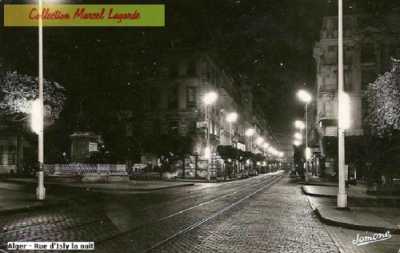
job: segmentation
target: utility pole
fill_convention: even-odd
[[[344,93],[343,89],[344,84],[343,65],[343,0],[338,0],[338,181],[337,208],[347,208],[347,195],[345,183],[345,131],[342,117],[343,117],[345,108],[340,104],[344,102]]]
[[[39,104],[40,116],[35,120],[40,120],[39,126],[40,126],[38,134],[38,161],[39,165],[38,178],[38,185],[36,191],[36,196],[38,200],[45,200],[46,191],[44,185],[44,107],[43,84],[43,79],[44,81],[43,72],[43,20],[41,14],[38,19],[38,23],[39,49],[38,47],[39,55],[38,53],[39,61],[39,70],[38,68],[39,74],[39,96],[38,100]],[[42,13],[43,6],[43,0],[38,0],[38,5],[39,13]]]

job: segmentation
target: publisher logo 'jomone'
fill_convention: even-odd
[[[8,242],[7,245],[7,250],[12,251],[22,251],[26,250],[35,251],[45,251],[49,250],[56,251],[90,251],[95,250],[95,243],[93,242]]]
[[[387,240],[392,238],[390,231],[388,231],[384,233],[367,233],[364,235],[357,234],[356,239],[353,240],[352,243],[357,246],[360,246],[378,242]]]
[[[68,4],[63,4],[45,5],[40,10],[37,5],[29,4],[6,4],[4,7],[4,26],[37,26],[39,18],[42,18],[44,26],[134,26],[147,27],[145,26],[161,27],[165,25],[165,10],[164,5],[160,4],[156,5],[135,4],[129,5],[90,5]]]

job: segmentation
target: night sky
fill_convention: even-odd
[[[136,89],[142,81],[157,76],[160,65],[160,55],[164,55],[170,48],[192,48],[206,51],[217,60],[219,64],[238,80],[248,82],[252,86],[256,101],[262,109],[274,133],[281,136],[291,136],[293,119],[302,117],[304,111],[302,105],[296,101],[295,92],[300,87],[312,89],[314,85],[315,73],[312,51],[314,44],[318,39],[322,15],[336,15],[336,1],[332,0],[202,0],[195,1],[180,0],[168,1],[140,1],[144,3],[166,3],[166,28],[45,28],[45,77],[63,84],[67,88],[69,98],[62,120],[73,122],[83,103],[84,110],[91,111],[91,117],[103,117],[104,109],[123,105],[115,103],[116,99],[130,89]],[[37,30],[30,28],[2,28],[0,30],[0,55],[3,59],[6,69],[36,75],[37,67]],[[346,12],[359,13],[369,13],[371,17],[382,14],[398,5],[397,1],[373,0],[360,0],[356,1],[345,1]],[[114,1],[111,3],[139,3],[139,1]],[[79,1],[83,3],[105,3],[102,1]],[[74,128],[71,124],[67,128]]]

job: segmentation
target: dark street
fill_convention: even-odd
[[[76,190],[66,191],[65,187],[59,194],[69,198],[68,204],[57,207],[33,210],[34,211],[2,215],[0,223],[2,228],[1,237],[2,249],[10,241],[95,241],[96,252],[266,252],[339,252],[338,247],[357,252],[392,252],[395,247],[400,247],[398,234],[387,243],[382,243],[377,246],[363,248],[367,251],[355,251],[361,249],[351,245],[351,241],[360,231],[324,226],[315,215],[306,198],[301,192],[299,186],[280,172],[242,180],[218,184],[204,183],[171,189],[138,193],[100,193]],[[58,192],[58,188],[53,188],[53,192]],[[13,190],[8,191],[13,195]]]

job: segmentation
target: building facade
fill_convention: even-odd
[[[350,117],[352,121],[350,129],[346,130],[346,140],[362,138],[363,134],[363,120],[364,116],[363,105],[363,92],[368,84],[376,80],[379,75],[390,69],[390,57],[394,57],[400,53],[396,21],[389,15],[378,21],[365,18],[361,15],[344,16],[344,89],[350,99]],[[337,26],[338,20],[336,16],[324,17],[319,40],[315,45],[313,54],[316,64],[316,96],[314,130],[313,143],[318,149],[317,156],[322,158],[323,168],[326,174],[332,175],[336,174],[337,140],[337,114],[338,110],[337,89],[338,82],[337,77],[338,45],[338,31]]]
[[[245,137],[245,131],[249,128],[254,128],[257,135],[267,136],[266,120],[257,113],[254,106],[251,88],[245,83],[238,83],[214,61],[211,57],[204,53],[198,53],[190,51],[175,51],[163,65],[163,74],[160,80],[152,81],[147,84],[144,126],[144,136],[156,136],[173,136],[186,137],[192,141],[188,152],[193,156],[189,160],[197,159],[203,168],[211,167],[210,161],[214,159],[218,160],[217,145],[231,145],[243,151],[257,151],[253,137]],[[218,93],[218,98],[214,105],[206,106],[202,100],[205,94],[211,91]],[[226,119],[226,115],[233,112],[238,113],[237,121],[229,123]],[[207,159],[206,147],[210,147],[212,159]],[[148,153],[147,158],[153,156]],[[191,164],[188,170],[195,165]],[[220,164],[220,161],[215,163]]]

